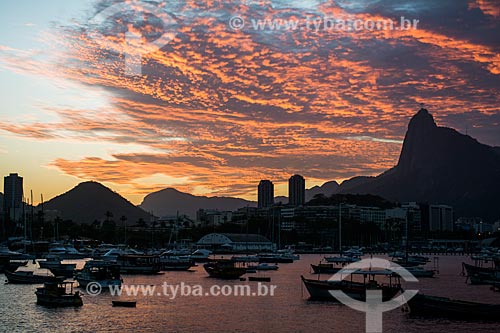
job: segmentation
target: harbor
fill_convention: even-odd
[[[0,304],[11,304],[0,308],[0,313],[5,323],[11,327],[11,332],[20,332],[55,329],[64,321],[64,331],[92,332],[97,331],[164,331],[167,326],[169,331],[201,331],[208,332],[231,331],[260,332],[312,331],[328,327],[337,332],[364,332],[364,315],[338,303],[312,300],[300,279],[301,275],[313,280],[328,279],[330,275],[318,275],[310,273],[310,265],[324,259],[324,254],[305,254],[292,263],[279,264],[279,270],[271,270],[255,274],[247,273],[242,277],[259,276],[264,273],[276,287],[274,296],[260,297],[243,297],[189,296],[172,298],[158,295],[146,296],[113,296],[108,291],[96,296],[89,295],[85,288],[77,288],[83,300],[83,306],[55,310],[51,307],[36,305],[35,291],[41,284],[0,284]],[[432,278],[422,279],[407,286],[427,295],[491,304],[498,302],[498,294],[487,285],[466,285],[466,277],[462,275],[462,262],[473,264],[473,259],[463,256],[440,256],[440,273]],[[414,318],[413,314],[398,309],[384,314],[384,332],[420,332],[424,330],[431,332],[443,331],[452,332],[498,332],[498,323],[479,322],[459,320],[421,317]],[[202,286],[208,290],[212,285],[241,284],[255,286],[257,282],[247,280],[210,278],[202,265],[195,265],[188,271],[166,271],[159,274],[120,274],[124,285],[142,285],[161,286],[165,281],[172,285],[181,283]],[[48,274],[31,261],[23,270],[33,270],[38,274]],[[82,269],[88,259],[64,261]],[[114,302],[125,302],[124,305],[113,306]],[[391,257],[380,256],[387,259]]]

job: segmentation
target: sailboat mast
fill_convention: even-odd
[[[342,254],[342,230],[341,213],[341,204],[339,201],[339,252],[341,256]]]

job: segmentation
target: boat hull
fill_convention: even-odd
[[[359,283],[347,281],[325,281],[306,279],[302,276],[302,280],[310,296],[310,300],[316,300],[338,302],[338,301],[329,291],[341,291],[349,297],[361,301],[366,301],[366,287],[363,283]],[[383,301],[389,301],[397,295],[400,289],[396,287],[386,287],[381,287]]]
[[[464,269],[471,284],[477,284],[475,285],[486,284],[491,284],[500,283],[500,271],[496,270],[492,268],[487,268],[475,266],[465,263],[461,263]]]
[[[49,281],[52,281],[56,278],[52,276],[37,275],[33,274],[29,274],[22,272],[11,272],[7,270],[4,273],[7,279],[10,284],[42,284]]]
[[[216,262],[212,262],[206,263],[203,267],[210,277],[222,279],[238,279],[247,272],[246,269],[247,268],[222,265],[220,265]]]
[[[454,300],[447,298],[422,295],[423,294],[418,294],[409,300],[410,314],[414,316],[433,317],[440,317],[470,321],[500,321],[500,305],[494,305],[469,302]]]
[[[49,307],[79,307],[83,305],[83,302],[81,297],[79,294],[73,295],[55,296],[47,295],[41,292],[36,291],[37,300],[37,304]]]
[[[333,264],[323,264],[317,265],[311,264],[311,268],[312,268],[314,274],[334,274],[340,271],[341,269],[342,268],[334,267]]]

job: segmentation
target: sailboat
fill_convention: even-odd
[[[314,273],[318,274],[325,273],[329,274],[333,274],[341,270],[345,266],[352,263],[360,260],[359,257],[352,255],[344,256],[342,248],[342,215],[341,213],[342,205],[343,204],[339,203],[339,216],[338,220],[339,240],[339,256],[332,256],[324,257],[325,262],[321,262],[317,265],[310,264]]]

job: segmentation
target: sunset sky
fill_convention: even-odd
[[[254,200],[259,179],[272,179],[276,185],[276,195],[286,194],[286,180],[294,173],[303,174],[308,188],[332,179],[340,181],[358,175],[375,175],[396,165],[409,118],[425,103],[439,125],[452,127],[489,145],[500,146],[500,0],[432,0],[188,1],[129,1],[127,10],[121,9],[97,27],[92,18],[122,1],[19,0],[0,2],[0,175],[17,172],[24,176],[25,191],[34,190],[36,202],[41,192],[48,199],[86,180],[100,181],[138,205],[146,194],[169,186],[194,194],[236,196]],[[308,29],[302,24],[315,19],[334,18],[340,20],[400,20],[401,16],[420,21],[417,29],[388,31]],[[299,30],[256,29],[251,23],[263,19],[295,20],[301,24]],[[142,53],[142,75],[126,74],[125,55]],[[161,31],[157,15],[139,15],[152,6],[166,14],[172,23]],[[124,38],[128,30],[144,36],[142,49]],[[151,43],[164,32],[174,38],[157,50]],[[230,25],[234,17],[241,18],[245,25],[236,29]],[[95,39],[95,31],[105,38]]]

